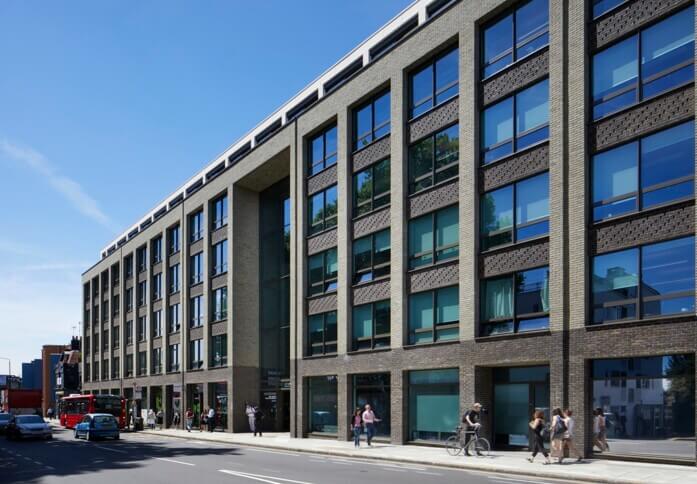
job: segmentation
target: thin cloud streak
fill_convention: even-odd
[[[74,208],[87,217],[113,232],[118,232],[118,227],[99,207],[97,201],[88,194],[79,183],[68,177],[60,174],[42,154],[28,147],[22,147],[4,140],[0,140],[0,154],[21,162],[38,174],[45,178],[55,191],[65,198]]]

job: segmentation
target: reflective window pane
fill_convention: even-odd
[[[409,241],[410,267],[415,268],[432,262],[433,238],[432,216],[430,214],[409,221]]]
[[[410,344],[424,343],[433,341],[432,331],[423,331],[426,329],[433,329],[434,321],[433,292],[429,292],[414,294],[409,296],[409,327],[410,335],[409,340]]]
[[[515,278],[516,280],[516,315],[520,315],[545,312],[549,312],[549,269],[546,267],[517,273]]]
[[[390,113],[391,109],[390,102],[390,92],[387,92],[375,101],[373,106],[374,116],[374,138],[378,138],[390,132]]]
[[[664,20],[645,30],[641,33],[642,61],[641,71],[643,79],[646,79],[694,57],[694,9],[690,7]]]
[[[487,193],[482,197],[480,210],[481,228],[481,242],[483,250],[499,245],[512,242],[513,212],[513,186],[509,186]]]
[[[492,152],[491,150],[497,145],[513,138],[513,98],[511,97],[496,104],[488,108],[483,112],[482,119],[482,148],[485,152],[485,156],[484,163],[492,161],[513,151],[512,143],[506,146],[505,150],[498,149]]]
[[[603,99],[612,94],[636,84],[638,76],[638,36],[633,36],[593,56],[592,71],[593,75],[592,92],[594,103],[594,118],[596,119],[608,113],[618,109],[635,101],[637,96],[633,90],[626,98],[622,98],[622,104],[613,103],[605,105],[609,100]]]
[[[512,52],[505,56],[499,58],[505,51],[512,51],[513,43],[513,15],[508,15],[495,23],[484,29],[483,44],[484,66],[485,64],[484,77],[487,77],[501,69],[512,62],[513,57]]]
[[[637,297],[638,279],[639,249],[630,249],[628,250],[597,256],[593,260],[593,272],[592,285],[594,312],[593,321],[597,323],[607,320],[615,320],[636,317],[636,303],[632,300]]]
[[[516,186],[516,240],[521,240],[546,234],[549,232],[549,225],[548,221],[549,213],[549,174],[547,173],[519,182]]]
[[[436,239],[437,251],[436,258],[438,261],[447,259],[457,257],[458,253],[459,229],[459,222],[458,205],[439,211],[436,215]]]
[[[449,99],[457,94],[458,90],[458,62],[459,50],[456,49],[437,60],[435,64],[436,85],[435,86],[436,97],[435,104],[439,104]]]
[[[545,80],[517,94],[516,97],[516,129],[518,134],[537,128],[549,122],[549,108],[548,104],[549,96],[549,81]]]
[[[628,211],[634,211],[637,207],[635,195],[638,187],[638,163],[637,159],[638,151],[637,142],[628,144],[593,156],[593,187],[594,221],[615,216]],[[617,200],[618,196],[623,198]]]
[[[549,9],[548,0],[533,0],[519,7],[515,14],[516,32],[516,58],[519,59],[541,48],[549,43],[549,37],[548,33],[549,23]]]
[[[675,313],[694,314],[695,310],[694,296],[695,280],[694,267],[695,263],[694,246],[694,238],[689,237],[651,245],[642,248],[641,273],[643,308],[645,315],[659,315]],[[672,299],[672,303],[667,302]]]
[[[513,280],[509,277],[487,280],[483,281],[484,288],[483,293],[483,320],[491,320],[509,318],[513,318]]]
[[[430,65],[411,76],[411,116],[415,117],[421,114],[431,108],[433,104],[433,67]]]

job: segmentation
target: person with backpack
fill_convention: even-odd
[[[531,463],[532,463],[538,453],[542,453],[545,458],[544,464],[546,465],[551,463],[548,453],[544,446],[544,434],[546,431],[544,416],[544,412],[539,410],[534,413],[533,418],[529,424],[532,431],[531,447],[532,449],[532,456],[526,459]]]
[[[258,431],[260,437],[262,437],[262,433],[261,424],[264,417],[264,416],[263,412],[259,406],[255,406],[254,409],[254,424],[255,422],[254,437]]]
[[[563,437],[567,430],[566,424],[564,417],[560,408],[556,408],[552,411],[551,434],[551,453],[552,457],[556,457],[558,459],[558,463],[561,464],[563,460]]]
[[[360,439],[362,428],[362,419],[361,415],[362,413],[360,407],[357,407],[354,412],[351,423],[351,428],[353,433],[354,439],[354,447],[360,447]]]

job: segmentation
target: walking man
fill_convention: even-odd
[[[365,426],[366,432],[367,442],[368,446],[371,446],[372,439],[375,434],[375,423],[382,420],[376,417],[370,405],[371,404],[365,404],[365,409],[362,415],[362,419]]]
[[[208,415],[208,422],[209,432],[213,432],[215,427],[215,411],[213,407],[212,406],[209,410]]]
[[[464,448],[466,456],[470,456],[468,445],[472,437],[473,433],[478,433],[480,428],[481,428],[480,419],[481,404],[477,402],[468,410],[464,414],[461,421],[465,426],[465,439]],[[476,454],[480,455],[479,450]]]
[[[262,428],[261,424],[264,417],[264,415],[260,407],[255,405],[254,410],[254,426],[255,424],[254,437],[258,431],[260,437],[262,437]]]
[[[250,432],[254,432],[254,436],[256,436],[255,414],[254,407],[248,403],[246,403],[245,411],[246,417],[247,415],[250,431]]]

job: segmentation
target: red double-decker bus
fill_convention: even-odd
[[[59,407],[59,417],[61,425],[68,428],[74,428],[77,423],[81,422],[84,416],[89,413],[105,413],[110,414],[117,418],[120,428],[125,428],[126,424],[126,402],[124,398],[114,395],[72,394],[61,399]]]

